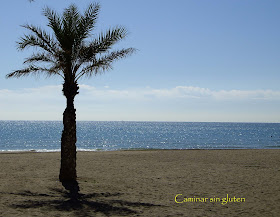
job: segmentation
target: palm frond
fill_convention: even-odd
[[[52,56],[45,53],[38,53],[34,54],[31,56],[25,59],[24,64],[28,63],[39,62],[43,62],[56,64],[58,62],[54,60],[53,60]]]
[[[39,39],[33,35],[24,35],[24,37],[21,37],[19,42],[17,42],[17,46],[19,50],[22,50],[28,47],[39,47],[46,51],[51,52],[51,51],[47,45]]]
[[[100,9],[100,5],[96,3],[97,4],[90,4],[88,8],[86,10],[83,16],[82,15],[79,24],[79,28],[78,26],[80,40],[82,40],[88,37],[90,32],[91,32],[95,25],[98,15]]]
[[[126,37],[128,33],[126,29],[123,27],[115,27],[117,28],[107,30],[107,32],[105,33],[101,33],[98,38],[98,39],[95,40],[94,43],[99,49],[95,50],[99,53],[100,52],[104,52],[109,49],[115,44]]]
[[[65,9],[63,15],[62,20],[63,30],[64,34],[69,35],[76,34],[76,27],[78,24],[79,19],[80,21],[80,14],[77,8],[74,4],[72,4],[67,8]]]
[[[40,43],[45,45],[44,47],[47,47],[47,49],[45,48],[44,49],[52,53],[55,53],[57,49],[57,47],[56,43],[52,39],[50,35],[40,28],[35,26],[26,24],[26,25],[21,26],[29,30],[33,33],[34,33],[37,38],[37,41],[40,41]],[[25,47],[21,48],[24,49],[24,48]]]
[[[101,33],[98,38],[91,42],[87,47],[83,47],[81,50],[81,60],[82,62],[87,61],[92,61],[92,59],[94,59],[96,54],[98,54],[106,52],[112,48],[112,46],[122,39],[124,39],[125,38],[127,34],[127,30],[123,27],[117,27],[114,29],[110,29],[105,33]]]
[[[112,69],[112,63],[117,60],[128,56],[132,54],[137,50],[133,48],[126,48],[128,49],[123,49],[116,51],[114,51],[106,55],[102,55],[101,57],[97,58],[95,57],[91,64],[88,64],[90,65],[84,67],[76,76],[76,81],[80,80],[78,79],[85,75],[90,77],[91,76],[95,74],[95,75],[104,71]]]
[[[43,67],[32,65],[29,66],[23,69],[14,71],[15,72],[10,73],[6,75],[6,78],[10,78],[15,77],[17,78],[27,76],[32,74],[33,75],[40,74],[41,72],[45,72],[47,76],[55,75],[59,75],[63,78],[65,77],[58,71],[57,66],[54,66],[50,68]]]
[[[58,41],[60,41],[62,36],[62,22],[60,16],[54,11],[48,7],[45,7],[43,10],[43,14],[48,20],[48,25],[53,31]]]
[[[75,46],[76,48],[77,43],[75,43],[75,38],[76,40],[79,36],[77,29],[78,24],[79,26],[79,21],[81,16],[77,8],[74,4],[73,4],[64,10],[64,12],[62,18],[62,27],[63,37],[60,38],[60,43],[63,49],[68,51],[70,53],[74,50],[72,49],[76,50]]]
[[[130,55],[136,51],[136,49],[132,48],[126,48],[128,49],[123,49],[116,51],[111,52],[107,55],[102,56],[98,61],[104,65],[108,64],[108,65],[117,60],[128,56],[129,55]]]

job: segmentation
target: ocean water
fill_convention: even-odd
[[[271,149],[280,148],[280,123],[210,123],[176,122],[96,122],[77,121],[77,149],[93,151],[98,150],[118,150],[141,149]],[[29,150],[42,151],[59,151],[61,134],[63,127],[62,122],[58,121],[0,121],[0,151],[25,151]]]

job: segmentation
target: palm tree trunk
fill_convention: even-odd
[[[68,104],[63,114],[63,122],[64,128],[62,133],[61,142],[61,165],[59,178],[61,182],[66,181],[75,181],[77,176],[76,171],[76,140],[77,142],[76,133],[76,111],[74,108],[74,106],[69,108]],[[68,100],[66,101],[70,100],[72,99],[66,99]]]
[[[63,122],[64,128],[62,133],[61,142],[61,163],[59,179],[67,190],[71,190],[72,187],[66,188],[68,187],[64,185],[70,185],[77,184],[76,180],[77,176],[76,169],[76,140],[77,142],[76,133],[76,111],[74,107],[74,98],[78,91],[79,87],[78,87],[77,83],[71,83],[65,82],[63,86],[63,92],[66,97],[67,101],[67,105],[65,110],[63,114]]]

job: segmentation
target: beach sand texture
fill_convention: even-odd
[[[78,201],[70,200],[69,196],[58,180],[60,161],[60,153],[0,153],[1,178],[0,189],[0,216],[263,216],[279,216],[280,210],[280,149],[275,150],[157,150],[133,151],[83,152],[78,152],[77,170],[81,193]]]

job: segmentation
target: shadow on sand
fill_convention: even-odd
[[[141,211],[133,210],[138,207],[147,208],[155,206],[161,206],[157,205],[148,203],[132,202],[116,199],[112,199],[122,195],[121,193],[97,193],[85,194],[79,193],[75,194],[56,188],[54,188],[49,190],[52,192],[48,194],[33,193],[29,191],[25,191],[18,193],[10,193],[17,196],[21,196],[24,198],[23,201],[10,205],[12,208],[23,209],[42,208],[48,210],[65,211],[70,213],[76,216],[91,216],[95,213],[99,213],[103,214],[107,216],[130,216],[134,214],[141,214]]]

